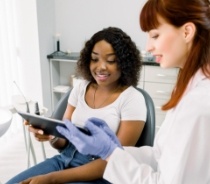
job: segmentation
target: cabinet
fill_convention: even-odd
[[[51,109],[49,110],[53,111],[55,106],[58,102],[63,94],[67,92],[68,90],[72,88],[72,76],[75,75],[76,65],[77,62],[79,58],[79,54],[78,52],[74,52],[70,54],[66,54],[66,53],[59,51],[61,52],[55,52],[47,56],[48,60],[49,58],[50,76],[50,87],[51,105]]]
[[[76,64],[77,60],[75,59],[70,60],[64,59],[51,59],[49,60],[50,64],[50,84],[51,106],[51,110],[53,111],[55,106],[58,102],[62,95],[68,91],[72,86],[72,75],[76,74],[75,73]]]
[[[144,65],[141,74],[140,80],[138,86],[144,89],[149,93],[152,98],[154,102],[156,115],[156,130],[157,132],[159,128],[165,117],[165,112],[161,110],[161,106],[165,103],[167,102],[174,87],[177,77],[178,73],[178,69],[177,68],[167,69],[163,69],[158,66],[156,66]]]

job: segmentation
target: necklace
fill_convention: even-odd
[[[105,97],[105,100],[96,108],[98,108],[102,107],[107,100],[111,98],[111,97],[119,88],[119,86],[114,90],[112,92],[109,96],[108,95],[106,99]],[[95,98],[96,92],[98,88],[99,87],[96,87],[93,95],[93,108],[96,109],[95,102]]]

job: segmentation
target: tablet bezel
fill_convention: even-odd
[[[34,114],[29,114],[31,113],[17,111],[18,114],[24,119],[29,122],[29,124],[36,128],[41,129],[44,131],[44,134],[51,135],[53,135],[57,137],[63,138],[67,139],[64,136],[57,131],[56,126],[61,126],[65,128],[66,128],[65,124],[60,120],[49,118],[42,116]],[[88,130],[86,130],[83,128],[79,126],[74,124],[78,129],[84,133],[89,134]]]

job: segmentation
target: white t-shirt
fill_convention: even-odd
[[[84,126],[85,121],[89,118],[94,117],[96,117],[104,120],[115,133],[117,132],[119,125],[120,121],[131,120],[137,120],[146,121],[146,114],[147,112],[146,107],[145,100],[142,94],[137,90],[133,87],[129,87],[121,93],[117,99],[112,103],[104,107],[98,109],[94,109],[88,106],[85,100],[85,97],[86,89],[89,83],[88,81],[82,81],[74,87],[71,92],[68,101],[68,103],[76,108],[73,113],[71,119],[72,123],[75,123]]]

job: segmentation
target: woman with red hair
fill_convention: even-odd
[[[115,184],[150,184],[154,183],[169,184],[205,184],[210,183],[210,146],[209,142],[210,138],[210,0],[148,0],[144,6],[140,14],[140,25],[142,30],[148,33],[148,37],[147,50],[152,53],[161,67],[166,68],[176,67],[180,68],[177,82],[169,100],[162,108],[167,114],[163,123],[156,136],[153,147],[146,146],[138,148],[121,146],[116,136],[111,132],[109,128],[101,125],[103,120],[92,118],[87,121],[85,127],[91,131],[92,136],[87,136],[80,132],[73,126],[63,129],[59,127],[58,130],[68,138],[71,138],[71,141],[81,153],[97,155],[108,162],[104,174],[104,178]]]

